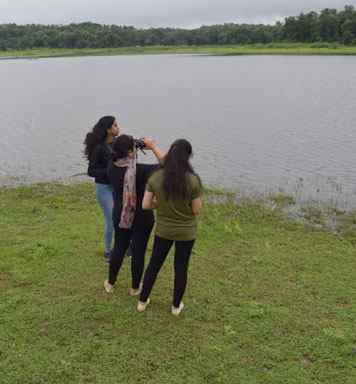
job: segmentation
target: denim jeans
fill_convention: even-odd
[[[103,212],[105,221],[104,228],[104,236],[105,252],[110,252],[112,247],[113,231],[114,231],[113,226],[113,220],[112,216],[113,210],[113,190],[111,185],[105,184],[96,183],[96,197],[99,204]]]

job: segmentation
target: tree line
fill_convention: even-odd
[[[348,4],[343,10],[325,8],[319,12],[300,13],[300,15],[285,18],[284,22],[278,22],[273,25],[240,24],[228,23],[222,25],[202,26],[196,29],[166,28],[158,28],[138,29],[131,26],[103,25],[89,22],[65,25],[36,25],[0,24],[0,50],[20,50],[36,48],[109,48],[139,46],[166,45],[198,45],[263,44],[287,42],[306,43],[338,43],[348,45],[356,44],[356,9]]]

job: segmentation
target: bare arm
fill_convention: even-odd
[[[163,164],[166,154],[160,150],[156,145],[152,150],[157,159],[160,163],[161,164]]]
[[[194,215],[198,215],[199,214],[202,207],[202,199],[203,198],[199,197],[192,200],[192,211]]]
[[[154,196],[153,192],[150,192],[146,190],[144,194],[144,196],[142,204],[142,208],[145,210],[152,210],[154,207]]]
[[[148,138],[146,138],[144,139],[145,147],[153,152],[158,161],[162,164],[164,160],[166,154],[160,150],[156,143],[152,139]]]

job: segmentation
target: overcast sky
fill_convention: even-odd
[[[48,24],[67,24],[73,22],[91,21],[106,24],[129,25],[142,28],[151,27],[174,27],[193,28],[201,25],[220,24],[225,22],[272,23],[285,17],[294,15],[311,10],[319,10],[325,8],[335,8],[342,9],[345,4],[356,5],[356,0],[0,0],[0,23],[6,23],[13,22],[19,24],[35,23]]]

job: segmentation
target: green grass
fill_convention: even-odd
[[[310,44],[276,43],[274,44],[265,44],[247,45],[241,46],[237,45],[201,46],[149,46],[145,47],[141,46],[116,48],[88,49],[50,49],[48,48],[19,51],[14,50],[0,51],[0,58],[34,58],[57,57],[84,56],[97,56],[143,54],[197,54],[220,55],[295,55],[356,55],[356,46],[346,46],[335,44],[328,44],[324,43],[316,44]]]
[[[46,184],[0,190],[0,380],[1,384],[112,383],[167,383],[319,384],[354,384],[356,380],[355,322],[356,314],[356,250],[350,241],[324,232],[307,229],[299,224],[288,222],[277,214],[249,201],[236,206],[230,197],[216,204],[206,203],[200,221],[199,235],[191,262],[188,288],[185,297],[186,308],[181,318],[175,318],[169,313],[172,282],[172,254],[168,258],[151,296],[151,304],[145,313],[139,315],[135,310],[136,300],[126,295],[129,284],[129,262],[125,260],[114,295],[105,295],[102,288],[107,269],[102,256],[102,217],[95,201],[93,185],[84,183],[76,185]]]

